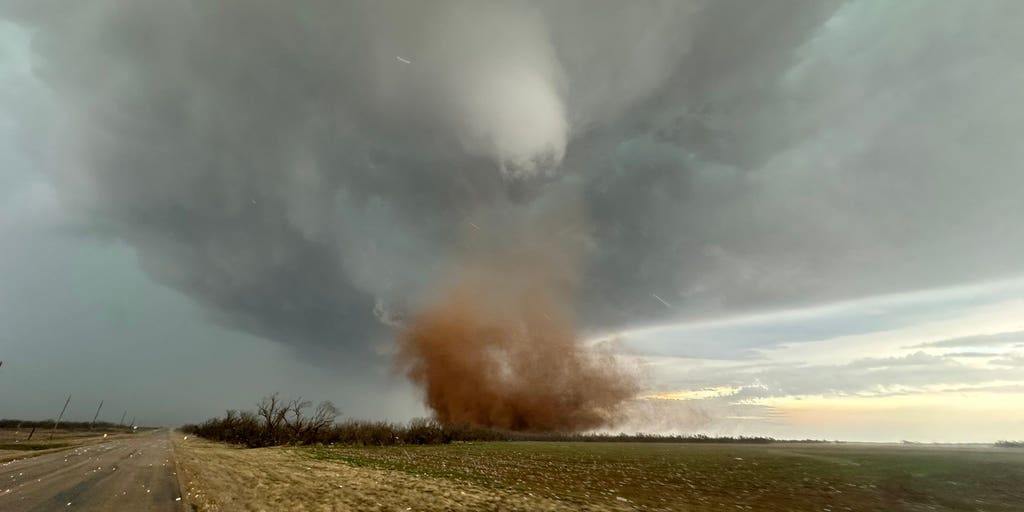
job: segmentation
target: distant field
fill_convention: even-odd
[[[56,450],[102,440],[106,432],[109,436],[124,435],[131,435],[120,432],[107,432],[100,430],[92,431],[68,430],[58,429],[51,440],[51,429],[37,429],[30,440],[28,437],[32,429],[0,428],[0,462],[32,455],[44,453],[50,450]]]
[[[769,510],[871,510],[1024,511],[1024,450],[1007,448],[836,444],[714,445],[682,444],[495,442],[403,447],[311,447],[299,451],[316,460],[340,462],[359,467],[396,471],[415,476],[532,496],[583,508],[633,508],[659,510]]]

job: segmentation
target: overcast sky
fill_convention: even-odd
[[[395,329],[430,298],[473,232],[501,239],[506,219],[543,223],[545,204],[577,200],[584,221],[544,228],[584,242],[576,310],[580,337],[596,344],[608,341],[640,375],[643,391],[622,429],[872,440],[979,441],[1019,437],[1024,430],[1024,154],[1024,2],[970,1],[458,2],[115,1],[0,0],[0,360],[0,417],[53,418],[70,392],[69,418],[89,419],[102,398],[104,419],[117,421],[125,409],[145,423],[176,424],[251,405],[269,391],[335,401],[347,416],[401,420],[427,414],[415,389],[391,369]]]

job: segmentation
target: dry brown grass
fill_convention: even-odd
[[[679,510],[718,512],[742,510],[771,511],[968,511],[1017,512],[1024,501],[1024,451],[978,446],[921,446],[837,444],[789,444],[767,445],[707,444],[495,442],[423,446],[356,447],[352,446],[241,449],[203,440],[182,441],[176,440],[189,498],[201,510]]]
[[[336,462],[313,460],[300,448],[279,447],[255,449],[242,449],[190,437],[176,436],[174,443],[186,499],[197,511],[340,511],[387,510],[450,511],[463,510],[542,511],[581,510],[578,506],[524,493],[485,488],[469,482],[454,482],[448,479],[413,475],[406,472],[353,466]],[[607,508],[593,506],[582,510],[607,510]]]

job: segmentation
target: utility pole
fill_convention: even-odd
[[[127,410],[125,410],[119,423],[119,426],[123,426],[125,417],[127,412]]]
[[[52,440],[58,425],[61,420],[64,413],[70,401],[71,395],[69,395],[60,414],[55,422],[54,426],[49,439]]]
[[[131,421],[131,422],[130,426],[133,431],[135,427],[135,417],[133,417]]]
[[[90,425],[90,430],[92,430],[95,424],[98,417],[98,415],[101,409],[103,404],[103,400],[101,400],[93,419],[91,424]]]

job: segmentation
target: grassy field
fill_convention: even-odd
[[[37,455],[89,443],[102,441],[104,433],[109,436],[130,435],[123,432],[87,431],[57,429],[51,440],[51,431],[47,429],[37,429],[32,438],[28,439],[31,429],[12,429],[2,428],[0,432],[0,462],[4,462],[14,459],[21,458],[31,455]]]
[[[178,469],[178,475],[183,487],[183,500],[191,510],[200,512],[251,511],[304,511],[361,512],[430,511],[577,512],[581,509],[559,501],[503,490],[483,487],[470,482],[418,476],[405,472],[356,466],[332,460],[312,460],[307,449],[285,446],[250,449],[178,435],[172,438]],[[604,510],[609,507],[584,507],[589,510]]]
[[[680,444],[496,442],[406,447],[314,447],[303,449],[306,456],[322,461],[336,461],[359,467],[397,471],[417,477],[460,483],[546,499],[584,508],[732,511],[741,510],[871,510],[1024,511],[1024,450],[1007,448],[836,444],[710,445]]]

